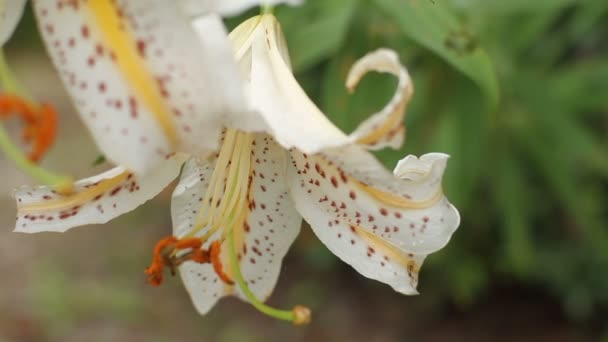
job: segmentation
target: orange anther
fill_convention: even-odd
[[[164,238],[158,241],[154,249],[152,263],[145,271],[146,275],[148,275],[148,283],[153,286],[158,286],[162,283],[163,279],[163,275],[164,267],[167,266],[167,256],[168,258],[167,250],[174,250],[173,245],[178,241],[176,237],[170,236],[171,237]]]
[[[229,285],[233,285],[234,281],[223,271],[223,266],[221,260],[221,241],[216,241],[211,244],[210,249],[210,256],[212,264],[216,273],[223,282]]]
[[[222,272],[222,266],[219,259],[220,249],[219,251],[220,242],[213,243],[210,250],[202,249],[203,241],[199,238],[192,238],[178,239],[172,236],[159,240],[155,246],[151,265],[144,271],[148,278],[148,283],[153,286],[157,286],[161,284],[163,280],[164,267],[168,267],[173,275],[175,274],[175,268],[184,262],[191,261],[202,264],[212,263],[219,277],[228,284],[232,284],[231,279]],[[191,249],[186,253],[178,256],[177,252],[187,249]]]
[[[192,254],[190,256],[190,260],[201,264],[208,263],[211,261],[210,254],[208,250],[200,249],[195,249],[197,250],[193,250]]]
[[[25,123],[22,136],[25,141],[32,144],[32,150],[29,154],[29,159],[34,162],[38,162],[55,140],[57,128],[57,113],[53,107],[47,104],[43,104],[39,106],[30,103],[18,96],[10,94],[0,94],[0,119],[6,119],[12,116],[20,117]]]
[[[37,126],[36,139],[33,143],[33,149],[29,156],[30,160],[36,162],[40,160],[46,151],[53,143],[55,139],[57,130],[58,120],[57,114],[54,108],[47,104],[42,104],[39,113],[40,114]]]
[[[184,239],[178,240],[175,243],[175,248],[178,249],[184,249],[189,248],[196,249],[200,249],[202,245],[202,240],[199,238],[188,238]]]

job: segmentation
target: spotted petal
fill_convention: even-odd
[[[364,276],[388,284],[398,292],[408,295],[417,294],[416,288],[418,281],[418,274],[426,255],[416,255],[402,251],[386,241],[367,232],[364,228],[351,224],[346,220],[336,219],[329,213],[320,211],[313,203],[305,202],[297,205],[299,211],[310,225],[315,233],[329,250]],[[296,196],[302,196],[302,190],[295,190]]]
[[[25,8],[26,0],[5,0],[0,2],[0,46],[2,46],[10,39],[22,16]]]
[[[459,216],[457,211],[448,201],[442,191],[441,180],[446,166],[448,155],[435,153],[424,155],[419,159],[413,156],[409,156],[399,163],[395,176],[389,172],[370,154],[357,145],[328,151],[323,154],[307,156],[298,152],[292,152],[293,165],[290,182],[297,208],[302,211],[304,206],[313,206],[318,214],[330,215],[324,223],[313,228],[317,230],[330,228],[331,224],[337,220],[358,227],[407,253],[423,255],[436,251],[446,245],[459,223]],[[314,219],[310,216],[304,215],[305,220]],[[313,213],[313,209],[308,209],[308,213]]]
[[[397,149],[401,147],[403,143],[405,134],[405,128],[403,124],[406,107],[413,93],[413,84],[405,67],[400,64],[398,56],[394,51],[387,49],[380,49],[366,55],[354,64],[349,73],[346,84],[347,88],[352,92],[363,76],[368,72],[373,71],[392,74],[398,78],[398,84],[394,95],[388,104],[380,111],[376,113],[359,125],[359,126],[351,135],[358,144],[364,145],[373,150],[377,150],[386,147]]]
[[[304,0],[179,0],[180,4],[187,13],[194,16],[211,13],[218,13],[224,16],[231,16],[242,12],[254,6],[261,5],[277,5],[283,3],[291,5],[296,5],[301,4]]]
[[[184,164],[181,178],[173,193],[171,204],[171,209],[173,225],[173,236],[184,237],[194,226],[215,166],[215,160],[199,162],[192,159]],[[230,293],[230,288],[225,285],[215,272],[212,266],[208,264],[200,264],[192,262],[185,262],[179,268],[180,274],[186,288],[189,293],[196,308],[202,314],[207,313],[220,298]],[[220,237],[221,231],[212,236],[203,247],[208,249],[212,241],[217,241]]]
[[[270,295],[277,281],[283,258],[299,231],[301,220],[288,196],[285,178],[285,154],[269,136],[258,134],[255,139],[255,143],[251,158],[253,169],[250,176],[249,194],[244,208],[240,209],[246,213],[244,223],[233,228],[235,247],[242,274],[250,289],[259,299],[264,300]],[[174,226],[174,234],[181,237],[194,227],[202,201],[209,185],[209,180],[215,167],[214,162],[198,163],[191,161],[184,168],[182,179],[176,189],[172,203]],[[240,288],[223,283],[210,265],[187,262],[180,267],[182,278],[198,311],[204,315],[224,295],[236,295],[246,300]],[[227,240],[222,243],[222,254],[221,259],[227,273],[233,276],[230,266],[230,247]],[[221,236],[219,231],[203,247],[208,247],[212,241],[217,241]],[[204,235],[208,230],[207,226],[199,235]]]
[[[220,117],[223,112],[243,102],[238,100],[240,88],[223,86],[230,83],[230,75],[238,76],[232,61],[232,53],[229,48],[210,49],[207,43],[227,38],[221,23],[211,20],[206,27],[208,40],[197,35],[187,19],[174,2],[158,0],[126,1],[82,1],[52,2],[37,0],[34,4],[41,32],[50,54],[82,118],[92,133],[98,145],[110,160],[139,173],[148,171],[163,161],[165,156],[174,151],[181,151],[202,155],[216,148],[221,126]]]
[[[290,173],[291,192],[299,212],[330,250],[365,276],[391,285],[395,290],[407,294],[414,294],[417,281],[417,273],[425,256],[443,247],[448,241],[459,223],[458,213],[441,192],[441,178],[446,165],[447,155],[429,154],[418,159],[410,155],[400,162],[396,172],[396,177],[387,172],[371,155],[358,146],[350,146],[321,154],[309,156],[296,151],[292,151],[292,167]]]
[[[182,156],[174,156],[158,167],[145,175],[137,175],[120,167],[115,168],[96,176],[79,181],[75,185],[75,193],[69,196],[61,196],[47,186],[35,188],[25,187],[17,190],[15,194],[18,212],[15,231],[24,233],[51,232],[64,232],[74,227],[89,224],[103,224],[116,217],[133,210],[159,193],[178,175],[184,159]]]

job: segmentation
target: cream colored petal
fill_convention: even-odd
[[[307,96],[294,77],[287,62],[283,56],[286,50],[282,41],[282,33],[276,19],[271,15],[262,15],[250,41],[251,49],[236,47],[242,56],[240,60],[241,65],[250,65],[249,73],[244,77],[249,81],[247,89],[253,109],[266,124],[266,131],[275,138],[278,143],[285,148],[295,147],[306,152],[315,152],[330,147],[341,146],[349,143],[352,140],[328,120],[325,116]],[[228,125],[246,130],[251,130],[242,125],[239,118],[232,120]]]
[[[336,218],[334,214],[320,209],[315,202],[311,201],[306,189],[297,187],[292,190],[298,210],[310,225],[314,232],[329,250],[364,276],[388,284],[396,291],[408,295],[417,294],[418,273],[425,257],[424,255],[416,255],[405,252],[393,246],[387,241],[379,238],[368,232],[363,228],[350,223],[348,219],[342,218]]]
[[[186,235],[194,226],[215,166],[215,160],[197,162],[192,158],[183,166],[181,178],[173,193],[171,204],[171,209],[173,225],[173,235],[179,237]],[[206,314],[217,302],[221,298],[231,292],[231,288],[225,285],[215,272],[211,264],[200,264],[192,262],[185,262],[179,268],[180,275],[197,311],[201,314]],[[220,238],[221,231],[210,238],[209,242],[205,243],[204,248],[209,248],[211,242],[216,241]]]
[[[270,295],[277,281],[283,258],[299,231],[302,217],[296,212],[288,195],[285,179],[285,153],[268,136],[260,134],[256,136],[251,158],[254,168],[250,176],[249,195],[244,207],[239,210],[246,213],[244,224],[234,227],[235,247],[238,257],[241,271],[248,286],[259,299],[264,300]],[[172,203],[172,209],[174,224],[174,234],[179,237],[184,236],[194,227],[215,166],[215,161],[199,162],[192,160],[185,165],[180,182],[175,191]],[[239,287],[225,284],[217,275],[211,265],[186,262],[179,268],[182,278],[196,308],[202,314],[207,313],[222,296],[235,295],[246,300]],[[226,239],[222,244],[222,264],[227,274],[233,275],[230,265],[230,247]],[[220,230],[205,243],[204,248],[208,248],[212,241],[217,241],[221,236]],[[197,236],[202,236],[208,232],[207,226]]]
[[[112,2],[98,0],[83,2],[50,2],[39,0],[34,2],[41,32],[50,54],[79,112],[101,149],[111,161],[140,173],[155,167],[168,154],[176,150],[203,156],[215,149],[222,126],[222,113],[242,104],[238,77],[231,50],[227,47],[215,49],[215,42],[227,39],[223,26],[217,19],[211,18],[205,22],[206,36],[199,37],[186,17],[174,2],[158,0],[124,1]]]
[[[51,232],[64,232],[71,228],[89,224],[103,224],[116,217],[133,210],[162,191],[179,173],[184,157],[176,156],[167,160],[155,169],[143,176],[137,176],[121,167],[117,167],[102,174],[79,181],[75,185],[75,194],[68,196],[60,196],[48,187],[24,187],[17,190],[15,194],[18,212],[15,231],[24,233]]]
[[[162,86],[162,94],[171,111],[174,125],[179,137],[179,150],[201,157],[216,149],[219,135],[224,126],[223,117],[227,113],[245,111],[248,107],[243,93],[241,80],[228,36],[220,17],[213,14],[198,19],[191,24],[179,11],[174,2],[162,0],[148,0],[144,1],[123,1],[125,12],[133,16],[132,33],[137,42],[144,42],[146,51],[144,59],[150,71]]]
[[[184,10],[184,11],[193,16],[210,13],[218,13],[224,16],[231,16],[236,15],[254,6],[272,5],[276,5],[284,3],[291,5],[298,5],[304,2],[304,0],[179,0],[180,4]]]
[[[22,16],[25,8],[26,0],[0,0],[0,46],[2,46],[10,39]]]
[[[254,170],[250,189],[249,208],[245,226],[235,232],[235,241],[238,253],[241,258],[240,265],[241,271],[246,282],[257,298],[264,301],[270,296],[277,282],[281,268],[283,258],[299,233],[302,221],[301,217],[296,210],[288,192],[286,177],[286,152],[279,147],[269,136],[259,134],[255,140],[256,144],[252,156]],[[239,296],[245,300],[242,290],[238,289]]]
[[[139,173],[146,172],[160,164],[173,148],[166,132],[173,131],[171,120],[165,120],[168,131],[164,131],[158,119],[167,116],[164,101],[159,104],[155,80],[140,62],[139,56],[131,54],[134,44],[128,49],[124,49],[105,36],[111,35],[90,15],[92,5],[103,3],[99,1],[83,2],[54,2],[35,0],[34,5],[40,31],[49,53],[82,119],[91,132],[99,147],[109,160]],[[138,63],[131,73],[132,81],[117,61],[127,62],[133,59]],[[143,78],[144,87],[138,88],[138,78]]]
[[[290,181],[298,210],[304,205],[316,207],[317,215],[327,215],[331,218],[315,229],[327,229],[332,220],[337,220],[357,227],[406,253],[421,255],[432,253],[444,247],[459,224],[460,218],[458,212],[449,202],[442,191],[441,180],[447,163],[447,154],[430,154],[417,158],[410,155],[400,163],[395,176],[383,168],[370,153],[357,146],[350,146],[344,148],[327,151],[322,155],[305,155],[295,151],[291,153],[293,164]],[[302,214],[307,221],[315,220],[312,209],[307,209],[310,215]]]
[[[375,150],[387,147],[397,149],[401,147],[404,141],[405,129],[403,122],[407,105],[413,93],[413,85],[410,77],[405,67],[401,65],[398,56],[393,50],[385,49],[380,49],[366,55],[354,64],[349,73],[346,84],[347,88],[351,91],[355,89],[362,77],[369,72],[373,71],[392,74],[398,78],[398,82],[395,93],[389,103],[380,111],[376,113],[359,125],[359,126],[351,135],[358,144],[364,145],[371,149]]]

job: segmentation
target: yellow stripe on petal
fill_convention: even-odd
[[[111,178],[105,179],[88,187],[82,191],[76,193],[72,195],[36,203],[19,206],[18,210],[20,214],[35,213],[40,212],[53,211],[72,208],[95,200],[99,196],[107,192],[110,192],[129,178],[132,173],[125,171]]]
[[[399,104],[382,125],[381,125],[374,130],[368,134],[357,139],[356,142],[357,144],[366,145],[374,145],[387,136],[388,136],[393,132],[397,133],[397,132],[401,127],[403,120],[404,116],[404,112],[406,103],[404,102]]]
[[[111,47],[115,57],[115,61],[127,81],[138,97],[154,116],[172,145],[177,145],[177,134],[166,105],[162,100],[162,94],[155,79],[146,68],[145,62],[137,50],[137,46],[127,28],[127,24],[113,1],[103,0],[90,0],[83,3],[87,8],[94,22],[98,26],[107,45]]]
[[[374,253],[379,252],[402,266],[409,271],[411,277],[418,274],[420,270],[420,265],[417,264],[413,258],[414,254],[406,254],[397,248],[359,226],[351,225],[351,227],[357,235],[361,237],[368,245],[374,249]]]
[[[419,201],[412,200],[392,193],[386,192],[370,186],[366,185],[355,179],[350,178],[359,188],[377,200],[385,204],[402,209],[425,209],[433,206],[439,202],[443,197],[443,192],[441,189],[438,191],[431,197],[425,200]]]

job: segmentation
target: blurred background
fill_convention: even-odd
[[[311,307],[315,316],[310,326],[299,329],[262,315],[235,299],[224,299],[207,317],[198,317],[178,277],[169,280],[159,288],[148,287],[143,273],[156,240],[170,233],[169,199],[171,188],[141,208],[106,225],[76,229],[64,234],[21,235],[13,233],[15,209],[11,194],[14,187],[32,182],[0,155],[0,273],[0,341],[195,341],[340,341],[428,341],[461,340],[608,341],[608,1],[586,0],[310,0],[301,8],[278,8],[277,13],[286,34],[296,75],[312,99],[344,130],[349,131],[391,97],[396,80],[384,75],[368,75],[352,97],[343,86],[350,65],[369,50],[385,46],[397,50],[413,77],[416,91],[407,116],[408,138],[402,151],[381,151],[377,156],[391,169],[403,155],[439,151],[451,154],[444,190],[461,212],[463,221],[448,247],[428,257],[421,274],[418,297],[406,297],[393,292],[388,286],[363,278],[328,252],[306,227],[285,260],[282,275],[270,303],[285,309],[299,303]],[[107,169],[109,165],[92,166],[99,153],[75,113],[42,47],[30,13],[6,48],[9,64],[36,98],[54,103],[61,112],[60,138],[42,165],[80,178]],[[226,22],[232,28],[255,10]],[[20,126],[8,122],[9,129],[17,133]]]

